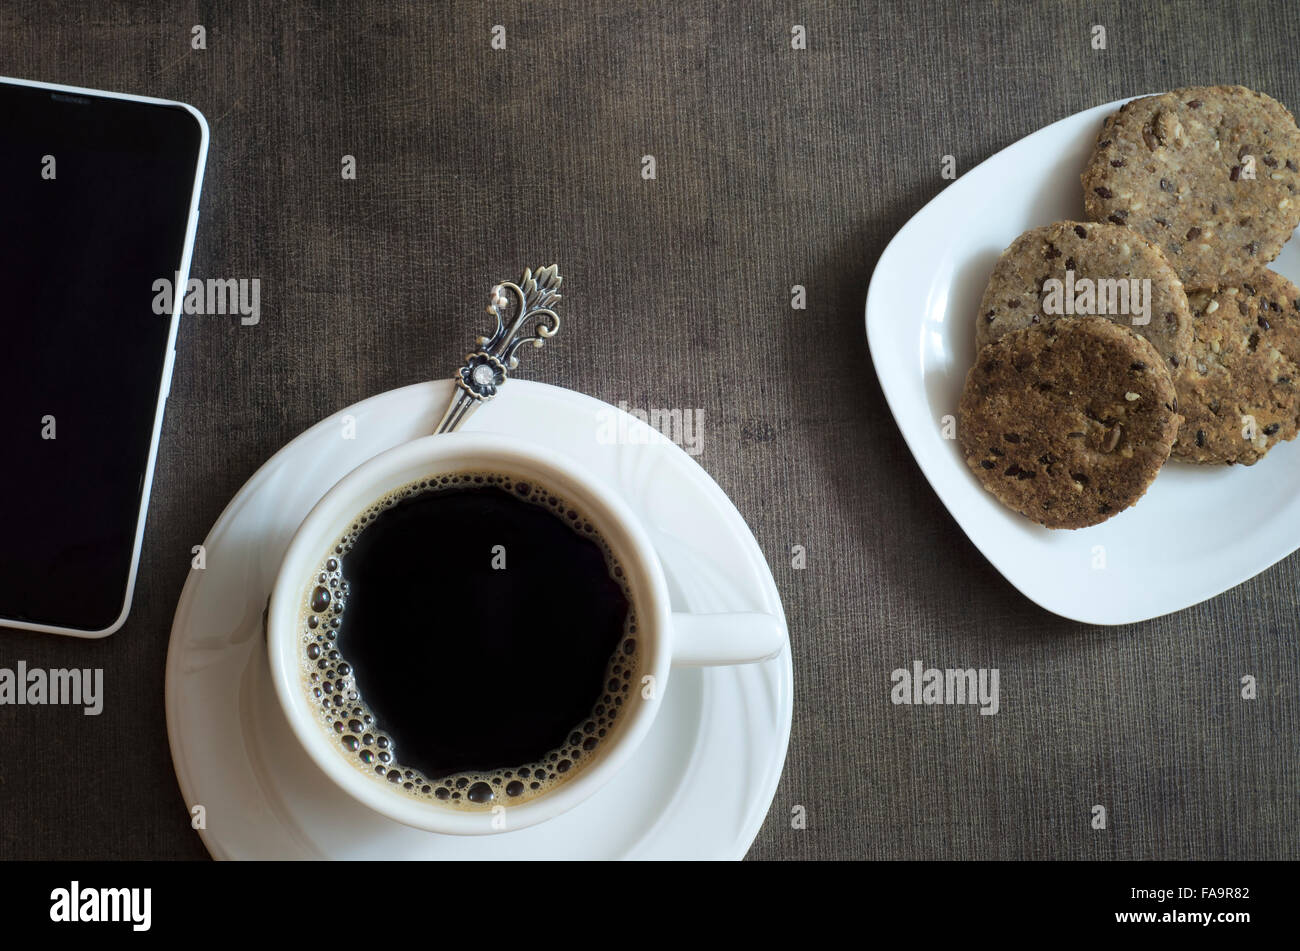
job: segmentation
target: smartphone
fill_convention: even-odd
[[[198,217],[198,202],[209,138],[205,118],[189,104],[0,77],[0,415],[0,626],[84,637],[104,637],[120,628],[129,613],[184,294]],[[156,280],[174,282],[170,311],[156,314]]]

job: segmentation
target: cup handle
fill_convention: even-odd
[[[767,660],[781,651],[787,640],[785,625],[779,618],[760,613],[687,614],[675,612],[672,616],[672,665],[689,667],[746,664]]]

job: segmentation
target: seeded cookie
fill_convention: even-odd
[[[1140,499],[1167,459],[1180,423],[1172,380],[1153,345],[1124,326],[1100,317],[1056,320],[1009,332],[982,350],[967,377],[959,409],[959,438],[967,464],[982,484],[1005,505],[1050,528],[1080,528],[1102,522]]]
[[[1300,288],[1268,269],[1237,285],[1212,291],[1194,291],[1190,296],[1194,313],[1195,335],[1192,354],[1185,374],[1177,379],[1179,406],[1186,419],[1174,449],[1174,457],[1196,463],[1256,463],[1277,442],[1294,439],[1300,425]]]
[[[1105,121],[1096,148],[1082,177],[1087,214],[1095,220],[1127,225],[1161,246],[1187,287],[1215,287],[1245,279],[1273,260],[1300,221],[1300,132],[1290,111],[1269,96],[1238,86],[1190,87],[1129,102]]]
[[[1101,315],[1124,324],[1152,342],[1168,368],[1175,369],[1186,361],[1191,341],[1191,319],[1183,286],[1160,249],[1131,229],[1108,223],[1064,221],[1024,232],[1001,254],[993,269],[978,312],[976,338],[979,349],[1011,331],[1067,315]]]

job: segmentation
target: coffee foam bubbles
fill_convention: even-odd
[[[496,805],[519,804],[539,797],[581,772],[621,726],[624,711],[638,700],[639,661],[635,607],[623,568],[592,522],[574,506],[530,481],[492,473],[464,472],[418,480],[391,491],[362,511],[319,563],[313,581],[305,588],[299,626],[304,689],[326,733],[335,738],[337,748],[355,767],[377,780],[402,788],[415,798],[460,808],[488,810]],[[605,672],[605,690],[585,721],[575,725],[564,744],[537,761],[492,771],[466,771],[432,779],[401,763],[396,745],[359,693],[352,667],[337,645],[337,636],[345,620],[348,585],[342,574],[342,560],[368,525],[380,514],[405,499],[446,488],[471,488],[476,486],[500,488],[551,510],[573,530],[601,546],[612,578],[621,586],[629,607],[622,640],[615,649]]]

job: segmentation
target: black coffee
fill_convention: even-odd
[[[622,571],[603,540],[580,511],[537,485],[498,474],[466,474],[419,482],[391,493],[361,514],[323,561],[309,595],[303,630],[308,689],[319,703],[323,721],[358,765],[412,792],[457,804],[519,802],[545,791],[589,763],[637,688],[635,622]]]

